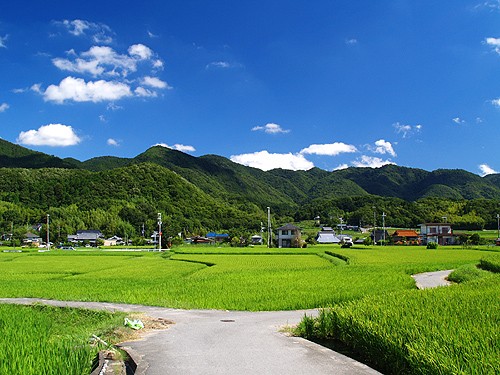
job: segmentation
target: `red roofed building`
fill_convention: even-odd
[[[392,238],[394,244],[418,245],[420,244],[419,237],[418,233],[414,230],[397,230],[393,233]]]

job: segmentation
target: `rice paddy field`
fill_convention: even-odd
[[[123,321],[123,314],[79,309],[60,308],[40,305],[30,306],[20,306],[0,304],[0,327],[2,335],[0,341],[0,374],[16,374],[31,375],[48,374],[73,375],[90,374],[93,361],[101,347],[89,345],[89,339],[93,333],[108,340],[108,331],[118,324]]]
[[[326,307],[317,320],[307,319],[302,324],[302,334],[337,339],[354,348],[373,355],[381,363],[393,363],[385,373],[488,374],[499,368],[500,285],[498,273],[492,272],[500,264],[499,253],[490,247],[471,249],[441,247],[437,250],[428,250],[423,247],[389,246],[342,249],[338,246],[319,245],[304,249],[228,248],[186,246],[164,253],[155,252],[95,251],[64,251],[13,253],[0,253],[0,282],[2,286],[0,297],[35,297],[65,300],[120,302],[170,307],[261,311]],[[460,284],[434,290],[418,291],[410,274],[444,269],[458,269]],[[478,264],[486,265],[487,270],[475,271]]]

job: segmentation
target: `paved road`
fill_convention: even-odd
[[[415,279],[417,288],[419,289],[434,288],[432,287],[445,286],[452,284],[446,279],[453,270],[442,270],[444,271],[429,272],[413,275],[411,276]]]
[[[380,374],[367,366],[324,347],[300,338],[290,337],[280,332],[280,326],[298,323],[305,313],[313,316],[317,311],[240,312],[211,310],[183,310],[143,306],[107,303],[68,302],[26,298],[7,299],[0,297],[0,302],[26,304],[37,302],[60,306],[80,307],[118,311],[143,312],[155,318],[165,318],[176,323],[166,330],[147,333],[142,340],[122,344],[133,354],[139,365],[137,373],[149,375],[180,374],[242,374],[303,375],[340,374],[347,375]]]

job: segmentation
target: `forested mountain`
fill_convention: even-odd
[[[110,234],[138,234],[143,224],[148,232],[156,227],[156,212],[164,212],[166,225],[173,234],[182,231],[201,233],[205,230],[259,231],[261,221],[266,221],[266,207],[271,207],[275,220],[285,221],[311,219],[319,215],[328,222],[333,222],[342,216],[348,223],[368,225],[373,223],[373,215],[388,214],[389,225],[414,226],[422,221],[437,220],[444,216],[461,227],[493,227],[500,202],[500,174],[481,177],[463,170],[438,170],[430,172],[424,170],[390,165],[379,168],[352,168],[330,172],[315,168],[307,171],[273,170],[267,172],[235,163],[226,158],[215,155],[196,157],[177,151],[158,146],[152,147],[134,158],[100,157],[81,162],[74,159],[63,159],[36,152],[0,139],[0,229],[5,231],[9,226],[41,222],[48,211],[65,234],[77,229],[98,228]]]

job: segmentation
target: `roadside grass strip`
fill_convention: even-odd
[[[90,345],[89,338],[94,334],[107,339],[115,326],[119,326],[123,320],[124,314],[80,309],[63,308],[40,305],[20,306],[5,304],[0,304],[0,329],[2,336],[0,340],[0,374],[12,374],[35,375],[44,374],[67,375],[74,375],[89,374],[92,368],[92,363],[98,352],[102,347]]]

